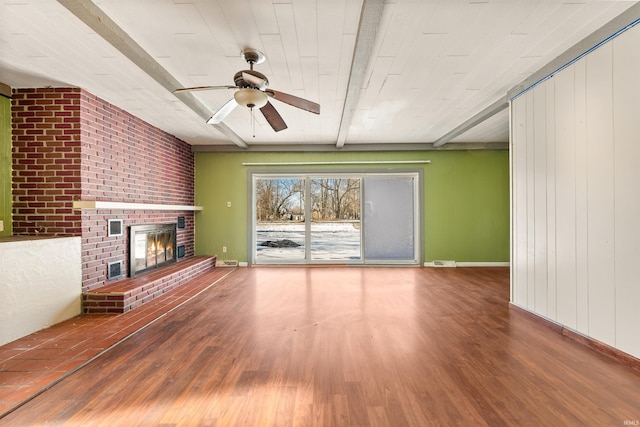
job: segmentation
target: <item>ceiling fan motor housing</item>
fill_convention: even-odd
[[[235,85],[241,88],[254,88],[258,89],[263,90],[268,86],[268,81],[265,75],[261,73],[254,70],[241,70],[234,75],[234,79]],[[251,83],[246,81],[243,77],[243,73],[245,73],[256,77],[264,82],[264,84],[257,86]]]
[[[250,64],[250,65],[263,63],[265,59],[264,54],[257,50],[249,48],[248,48],[244,50],[243,49],[242,55],[246,62]]]

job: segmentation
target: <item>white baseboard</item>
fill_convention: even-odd
[[[459,262],[458,261],[457,266],[462,267],[510,267],[510,262]]]

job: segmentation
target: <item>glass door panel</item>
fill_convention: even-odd
[[[310,199],[311,203],[310,218],[310,255],[311,261],[354,261],[361,260],[360,194],[360,178],[338,177],[318,177],[310,179]]]
[[[156,233],[146,233],[147,239],[147,243],[146,247],[147,251],[147,260],[146,267],[148,268],[156,266]]]
[[[397,262],[416,261],[416,229],[415,176],[366,176],[364,180],[364,218],[363,223],[365,232],[364,239],[364,256],[367,261],[393,261]]]
[[[305,178],[275,177],[277,178],[255,178],[254,183],[255,205],[255,262],[260,263],[292,263],[305,261],[305,234],[305,202],[304,198]]]

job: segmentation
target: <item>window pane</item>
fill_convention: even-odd
[[[299,261],[305,259],[305,231],[304,214],[305,210],[304,193],[305,180],[300,178],[259,178],[255,180],[256,212],[256,262],[283,261]]]
[[[365,178],[364,199],[364,220],[365,234],[364,238],[365,246],[364,252],[366,260],[415,260],[415,232],[414,177],[394,176],[388,177],[378,176]]]
[[[311,203],[311,236],[310,245],[311,259],[315,261],[350,260],[361,260],[360,204],[360,178],[347,178],[325,177],[325,178],[312,178],[310,191]]]

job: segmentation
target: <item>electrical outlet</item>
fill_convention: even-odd
[[[227,247],[225,246],[224,245],[222,249],[223,253],[226,253],[227,251]]]
[[[228,201],[227,203],[227,207],[230,208],[231,206],[231,201]]]

